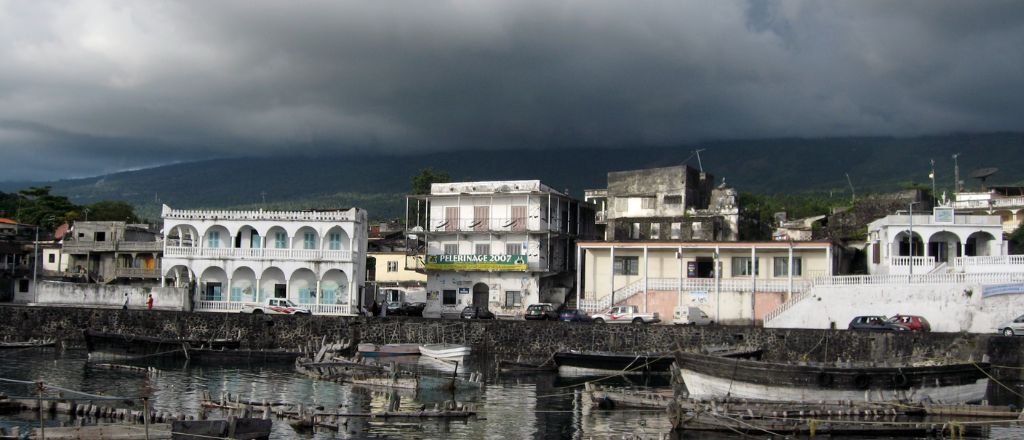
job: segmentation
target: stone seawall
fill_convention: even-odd
[[[99,331],[176,338],[238,338],[244,347],[256,349],[293,348],[352,338],[360,342],[463,343],[472,345],[477,355],[506,359],[524,358],[540,361],[561,350],[658,351],[726,344],[748,344],[764,348],[767,360],[801,361],[872,360],[897,362],[913,357],[972,357],[977,360],[987,353],[995,365],[1024,366],[1024,338],[956,333],[883,333],[809,329],[783,329],[729,326],[686,327],[667,325],[621,325],[553,322],[450,320],[410,318],[358,318],[319,316],[305,317],[133,310],[8,306],[0,306],[0,334],[12,340],[52,337],[60,340],[65,347],[84,347],[82,330],[89,328]]]

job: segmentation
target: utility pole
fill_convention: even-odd
[[[932,199],[933,199],[932,203],[933,209],[937,204],[936,181],[935,170],[935,166],[934,168],[935,163],[934,159],[930,159],[931,167],[931,171],[929,177],[932,182]]]
[[[36,303],[38,303],[38,292],[37,279],[38,255],[39,227],[38,223],[35,228],[36,229],[34,245],[33,260],[33,281],[32,285],[34,301]]]
[[[958,194],[960,190],[960,184],[958,162],[958,156],[962,153],[957,153],[952,155],[954,162],[954,195]]]
[[[702,163],[701,160],[700,156],[700,152],[707,150],[705,149],[699,149],[694,152],[696,154],[698,161],[699,168],[701,173],[703,173]]]

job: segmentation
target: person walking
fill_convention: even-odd
[[[148,310],[152,310],[154,302],[154,298],[153,298],[152,294],[149,294],[146,304],[147,304],[147,308]]]
[[[124,301],[122,309],[127,311],[129,302],[130,299],[129,292],[125,291],[124,294]]]

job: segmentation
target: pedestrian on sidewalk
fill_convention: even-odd
[[[152,294],[149,294],[147,301],[147,306],[148,310],[152,310],[154,302],[154,298],[153,298]]]
[[[125,291],[124,294],[124,301],[122,309],[127,311],[129,302],[130,299],[129,292]]]

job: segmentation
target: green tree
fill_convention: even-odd
[[[1007,238],[1011,244],[1011,254],[1019,254],[1024,253],[1024,222],[1013,231],[1009,234]]]
[[[19,223],[37,225],[52,229],[64,222],[70,220],[80,207],[72,203],[67,197],[50,194],[51,187],[46,186],[42,187],[32,187],[19,191],[20,200],[16,215]]]
[[[436,183],[445,183],[450,181],[449,174],[445,171],[434,171],[431,167],[420,169],[420,173],[411,177],[412,194],[430,194],[431,184]]]
[[[126,202],[120,201],[101,201],[87,206],[90,221],[125,221],[129,223],[136,223],[140,220],[135,213],[133,206]]]

